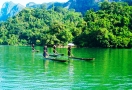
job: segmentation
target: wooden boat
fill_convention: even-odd
[[[64,56],[64,54],[50,54],[49,56],[55,57],[60,56]]]
[[[73,57],[69,57],[69,58],[82,60],[94,60],[96,58],[85,58]]]
[[[67,62],[69,60],[62,60],[54,58],[44,58],[47,60],[51,60],[61,62]]]

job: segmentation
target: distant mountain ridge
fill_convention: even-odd
[[[8,19],[6,18],[12,17],[18,13],[25,8],[24,6],[20,4],[16,4],[11,1],[9,2],[5,2],[2,7],[0,11],[0,21],[5,21]],[[43,4],[45,7],[46,8],[48,9],[52,7],[53,3],[50,2],[48,3],[37,4],[33,2],[30,2],[26,4],[26,7],[29,8],[42,8]],[[54,5],[57,6],[62,6],[63,8],[63,3],[55,2],[54,1]]]
[[[39,8],[41,4],[37,4],[33,2],[30,2],[26,4],[26,7],[35,8]]]
[[[52,2],[47,3],[37,4],[33,2],[30,2],[26,4],[26,7],[29,8],[43,8],[41,7],[46,6],[44,7],[48,9],[52,7],[53,7],[53,3],[55,7],[56,6],[59,6],[70,9],[75,9],[75,11],[83,13],[83,14],[88,10],[92,8],[95,10],[98,10],[99,8],[98,6],[99,2],[107,1],[111,2],[115,1],[116,2],[120,1],[118,2],[125,1],[123,2],[128,2],[130,6],[132,4],[132,0],[70,0],[64,3],[56,2],[52,3]],[[5,2],[2,7],[0,11],[0,21],[3,21],[8,20],[6,19],[15,15],[25,8],[24,6],[20,4],[16,4],[11,1],[9,2]]]
[[[24,6],[20,4],[16,4],[11,1],[9,2],[5,2],[2,7],[0,11],[0,21],[4,21],[7,20],[8,17],[11,17],[15,15],[19,12],[24,8],[26,8]]]

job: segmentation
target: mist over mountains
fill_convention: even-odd
[[[15,15],[25,8],[40,8],[44,7],[48,9],[52,7],[53,5],[55,6],[59,6],[70,9],[75,9],[75,11],[83,13],[83,14],[88,10],[92,8],[95,10],[98,10],[99,8],[98,6],[100,2],[106,1],[113,2],[113,1],[117,2],[120,1],[118,2],[124,1],[122,2],[127,2],[131,5],[132,4],[132,0],[69,0],[69,1],[64,3],[56,2],[53,3],[53,2],[39,4],[33,3],[35,2],[30,2],[26,4],[26,7],[22,6],[24,5],[19,4],[15,4],[15,3],[11,1],[9,2],[5,2],[2,7],[0,11],[0,21],[3,21],[8,20],[6,19]]]

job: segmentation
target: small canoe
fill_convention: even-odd
[[[60,56],[64,56],[64,54],[50,54],[49,56],[55,57]]]
[[[43,59],[50,60],[61,62],[67,62],[69,60],[63,60],[52,58],[45,58]]]
[[[94,60],[96,58],[85,58],[73,57],[69,57],[69,58],[82,60]]]

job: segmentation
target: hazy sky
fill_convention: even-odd
[[[0,0],[0,9],[2,7],[3,3],[10,1],[14,2],[15,4],[19,3],[25,6],[27,6],[25,5],[29,2],[35,2],[36,4],[40,4],[44,2],[56,2],[54,1],[61,2],[67,2],[69,0]]]

